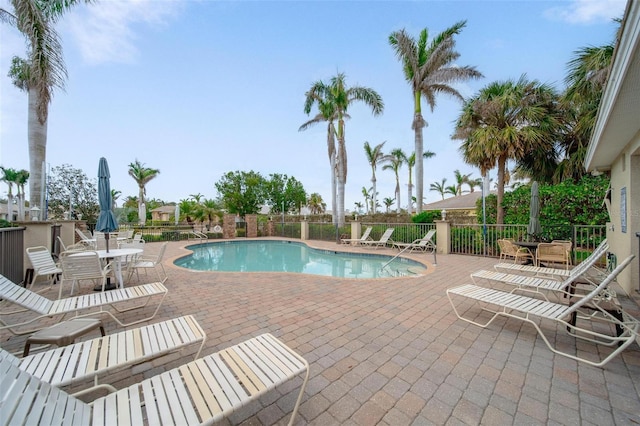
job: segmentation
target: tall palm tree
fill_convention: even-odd
[[[360,86],[346,87],[346,75],[339,72],[336,76],[332,77],[330,83],[317,82],[307,94],[307,98],[311,105],[319,99],[324,99],[326,111],[320,115],[333,117],[337,124],[334,133],[337,139],[336,160],[335,170],[337,183],[337,214],[336,223],[340,226],[344,225],[344,193],[347,176],[347,156],[345,136],[345,120],[349,118],[348,109],[351,104],[356,101],[361,101],[370,107],[374,116],[382,113],[384,106],[382,99],[376,91],[370,88]]]
[[[371,210],[374,215],[376,212],[377,198],[376,177],[376,168],[378,164],[382,162],[384,158],[384,154],[382,149],[386,141],[379,144],[372,148],[367,140],[365,141],[364,146],[365,153],[372,170],[372,176],[371,180],[372,184],[372,206]]]
[[[530,82],[524,74],[518,81],[510,80],[492,83],[480,90],[478,94],[466,102],[458,119],[453,137],[463,140],[460,149],[466,162],[479,167],[483,176],[496,164],[498,168],[497,201],[497,224],[503,224],[504,212],[502,205],[505,183],[507,160],[519,161],[526,156],[536,152],[555,152],[555,142],[559,125],[556,103],[557,96],[551,87],[534,80]]]
[[[337,161],[336,140],[335,142],[336,132],[334,123],[337,117],[335,99],[333,99],[332,94],[326,90],[326,84],[321,81],[317,81],[312,86],[309,91],[306,92],[305,97],[304,111],[307,115],[310,114],[312,106],[317,103],[318,108],[318,112],[315,117],[301,125],[298,130],[303,131],[315,124],[322,122],[327,122],[327,146],[331,173],[332,223],[337,223],[337,171],[336,167]]]
[[[134,162],[129,164],[129,168],[128,173],[136,182],[139,188],[138,203],[139,210],[144,203],[145,205],[146,188],[146,184],[153,179],[158,176],[161,171],[157,169],[147,168],[144,163],[141,163],[137,158]]]
[[[372,193],[371,195],[372,188],[370,189],[365,188],[367,187],[362,187],[362,194],[364,198],[365,202],[364,206],[366,207],[366,214],[369,214],[370,210],[370,199],[372,199]]]
[[[387,163],[383,166],[383,170],[391,170],[394,172],[396,180],[396,185],[395,192],[397,211],[398,215],[401,211],[401,203],[400,186],[399,173],[400,169],[403,164],[406,157],[405,153],[401,149],[395,148],[397,149],[393,149],[389,155],[385,156]]]
[[[443,178],[441,182],[435,182],[430,185],[430,191],[435,191],[441,194],[442,200],[444,200],[445,196],[446,180],[448,179],[444,178]]]
[[[414,107],[414,117],[412,123],[412,128],[415,133],[416,171],[416,200],[423,200],[424,168],[423,170],[423,127],[427,126],[422,114],[421,99],[424,98],[433,113],[436,103],[436,96],[442,93],[450,95],[463,101],[463,97],[451,84],[469,79],[482,77],[482,74],[473,67],[467,66],[459,66],[454,63],[461,56],[455,49],[454,35],[459,34],[466,25],[466,21],[460,21],[439,34],[428,43],[428,32],[427,27],[421,31],[417,41],[403,29],[392,33],[389,37],[389,43],[393,47],[398,58],[402,63],[405,78],[412,88]],[[418,201],[417,213],[422,212],[422,202]]]
[[[586,171],[584,167],[584,161],[588,144],[595,124],[598,107],[609,75],[614,48],[614,42],[606,45],[585,47],[578,50],[568,64],[567,74],[565,81],[567,87],[561,98],[561,104],[564,114],[566,129],[560,141],[560,148],[563,152],[563,158],[554,170],[553,181],[558,183],[568,178],[579,179]]]
[[[62,49],[59,37],[53,26],[61,16],[73,6],[81,2],[81,0],[10,0],[14,13],[0,7],[0,21],[8,23],[18,29],[26,37],[28,49],[27,59],[13,58],[9,75],[17,87],[28,93],[28,138],[30,165],[30,206],[40,205],[40,198],[43,193],[42,182],[42,170],[46,157],[48,108],[55,88],[63,89],[67,74],[63,58]],[[84,0],[87,4],[92,0]]]
[[[469,186],[469,192],[472,193],[474,192],[476,187],[481,188],[483,184],[483,182],[482,178],[476,178],[474,179],[468,178],[465,183]]]

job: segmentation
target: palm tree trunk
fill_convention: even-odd
[[[376,195],[377,189],[376,185],[377,181],[375,177],[375,175],[374,174],[371,180],[372,182],[372,188],[373,192],[372,197],[371,213],[374,214],[376,213],[377,199]]]
[[[498,160],[498,180],[497,187],[497,215],[496,222],[498,225],[502,225],[504,221],[504,210],[502,204],[503,197],[504,193],[505,173],[506,163],[506,156],[500,156]]]
[[[397,214],[400,214],[401,212],[401,197],[400,190],[399,179],[397,178],[396,192],[397,202]]]
[[[408,184],[408,204],[407,211],[410,216],[412,213],[413,208],[412,207],[412,190],[413,186],[410,182],[410,184]]]
[[[30,207],[38,206],[44,189],[42,186],[42,166],[46,158],[47,124],[46,120],[42,124],[38,118],[38,110],[39,98],[37,90],[33,89],[28,89],[28,142],[30,166],[30,177],[29,181],[30,197]],[[39,207],[44,209],[44,206]]]
[[[337,213],[337,171],[336,156],[334,152],[330,159],[331,169],[331,194],[332,216],[332,223],[336,225],[338,216]]]
[[[416,112],[414,119],[413,126],[415,134],[415,150],[416,160],[415,164],[416,186],[416,200],[417,198],[416,214],[422,213],[423,187],[424,180],[423,159],[423,154],[424,150],[423,143],[423,128],[425,124],[424,120],[420,112]]]

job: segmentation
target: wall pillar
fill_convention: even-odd
[[[249,238],[256,238],[258,235],[257,219],[257,215],[255,214],[250,214],[252,215],[247,215],[245,216],[246,226],[246,237]]]
[[[307,220],[303,220],[301,223],[301,240],[309,240],[309,223]]]
[[[235,214],[225,214],[223,218],[223,239],[235,239],[236,233],[236,229]]]
[[[437,254],[449,254],[451,249],[451,242],[450,238],[451,232],[451,222],[444,220],[435,220],[436,227],[437,247]]]
[[[351,237],[349,237],[353,240],[361,238],[362,232],[362,223],[357,221],[353,221],[352,223],[351,221]]]

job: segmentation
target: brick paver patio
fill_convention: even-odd
[[[194,272],[175,267],[172,260],[188,253],[183,242],[171,242],[164,262],[169,278],[165,284],[170,291],[155,321],[193,313],[207,334],[205,355],[264,332],[271,332],[308,360],[311,367],[311,376],[296,424],[317,425],[535,424],[640,424],[640,348],[635,344],[603,368],[592,367],[551,353],[532,327],[519,321],[500,319],[485,330],[457,319],[445,295],[445,288],[471,281],[468,275],[475,270],[491,268],[496,259],[453,255],[438,255],[437,267],[430,265],[430,273],[419,277],[352,280],[299,274]],[[232,416],[228,423],[252,425],[287,424],[302,379],[296,379]],[[586,342],[577,343],[558,327],[557,340],[565,348],[576,347],[583,351],[593,350],[594,346]],[[9,350],[20,350],[25,340],[2,331],[0,345]],[[153,365],[139,368],[140,376],[148,377],[166,368]],[[334,249],[354,249],[332,243],[312,241],[309,245]],[[124,375],[117,387],[140,379]],[[105,319],[107,332],[116,330],[116,324]],[[633,301],[624,301],[637,315],[638,307]],[[432,255],[414,254],[411,257],[433,260]],[[151,252],[160,248],[158,243],[148,245]],[[171,367],[190,358],[165,364]],[[55,297],[57,288],[47,296]]]

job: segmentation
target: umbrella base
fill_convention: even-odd
[[[118,288],[117,284],[111,283],[111,279],[107,279],[107,282],[104,289],[105,289],[105,291],[117,289]],[[102,287],[100,284],[99,286],[95,286],[93,290],[96,291],[102,291]]]

